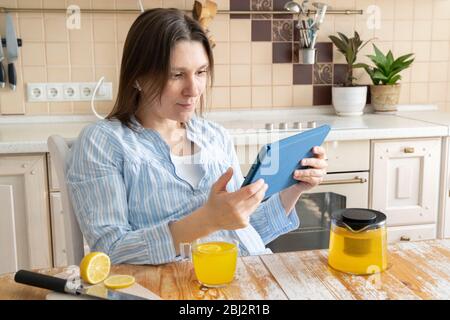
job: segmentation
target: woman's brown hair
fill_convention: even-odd
[[[202,43],[209,61],[209,80],[211,85],[213,78],[213,54],[208,38],[200,25],[194,20],[177,9],[158,8],[145,11],[132,24],[125,41],[121,66],[117,98],[113,108],[106,119],[117,119],[132,129],[131,118],[137,111],[142,93],[136,85],[136,80],[144,90],[149,103],[161,98],[162,92],[168,80],[170,69],[170,54],[176,43],[183,40],[190,41],[198,41]],[[206,98],[204,93],[200,100],[200,115],[206,107]],[[144,79],[149,79],[144,83]]]

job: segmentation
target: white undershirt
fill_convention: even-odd
[[[200,151],[199,151],[192,155],[182,156],[178,156],[171,154],[172,161],[175,167],[176,174],[182,179],[186,181],[194,187],[197,187],[200,181],[203,176],[203,171],[200,164]]]

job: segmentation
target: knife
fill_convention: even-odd
[[[3,49],[3,44],[0,48],[0,88],[4,88],[5,86],[5,72],[4,67],[2,61],[4,60]],[[1,35],[0,38],[1,40]]]
[[[76,285],[72,281],[25,270],[20,270],[16,272],[14,279],[15,282],[55,291],[62,293],[66,293],[76,295],[88,296],[96,299],[109,300],[148,300],[148,299],[134,295],[104,288],[103,290],[88,290],[91,288],[86,288],[81,285]]]
[[[6,16],[6,44],[7,48],[8,70],[8,76],[10,87],[15,92],[17,80],[16,71],[14,65],[14,61],[16,61],[18,56],[18,45],[16,36],[14,28],[14,24],[12,16],[8,13]]]

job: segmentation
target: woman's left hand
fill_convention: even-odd
[[[301,161],[301,165],[311,167],[307,169],[303,169],[295,170],[293,178],[298,181],[299,181],[296,185],[300,192],[306,191],[320,184],[326,174],[326,170],[328,166],[326,155],[324,148],[316,145],[313,149],[314,158],[306,158]]]

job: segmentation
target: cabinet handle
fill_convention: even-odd
[[[33,170],[29,173],[32,175],[35,175],[36,171],[35,173],[35,170]]]
[[[344,179],[321,181],[320,185],[332,185],[347,184],[364,183],[368,182],[366,178],[362,178],[357,176],[358,177],[356,177],[352,179]]]
[[[410,241],[411,240],[410,237],[406,236],[401,236],[400,239],[400,241]]]
[[[404,153],[414,153],[415,151],[414,147],[405,147],[404,149]]]

